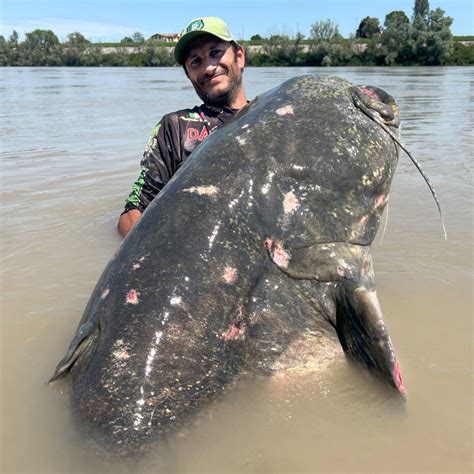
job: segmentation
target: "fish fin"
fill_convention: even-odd
[[[90,348],[98,336],[99,330],[98,325],[89,321],[80,325],[63,359],[57,365],[53,375],[47,382],[51,383],[66,376],[80,356],[84,354],[88,348]]]
[[[346,280],[340,286],[336,303],[336,321],[335,328],[341,344],[346,354],[370,369],[375,371],[390,385],[397,389],[402,398],[406,398],[406,391],[402,379],[397,358],[389,335],[383,320],[379,302],[375,290],[369,290],[362,286],[358,286],[354,280],[350,281]]]

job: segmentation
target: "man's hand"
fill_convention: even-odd
[[[118,226],[118,230],[122,237],[126,236],[130,230],[140,218],[142,214],[138,209],[132,209],[127,212],[121,215],[119,219]]]

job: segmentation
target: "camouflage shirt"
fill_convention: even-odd
[[[151,135],[141,161],[141,171],[125,204],[125,212],[135,208],[142,212],[158,194],[192,152],[208,135],[228,121],[238,110],[226,108],[222,109],[205,105],[201,105],[190,109],[186,109],[165,115],[152,131]]]

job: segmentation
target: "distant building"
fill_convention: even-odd
[[[153,35],[152,35],[150,39],[151,39],[162,42],[176,42],[180,39],[180,34],[175,33],[167,34],[158,33]]]

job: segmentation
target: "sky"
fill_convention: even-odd
[[[350,34],[354,34],[361,20],[366,16],[377,17],[382,25],[387,13],[396,10],[403,10],[411,19],[414,0],[193,0],[0,0],[0,33],[7,39],[14,29],[20,34],[20,40],[24,39],[24,33],[38,29],[51,29],[63,42],[69,33],[78,31],[91,41],[117,41],[138,31],[146,38],[156,33],[179,33],[191,19],[202,16],[219,16],[226,21],[236,39],[248,39],[256,33],[264,37],[274,34],[287,34],[293,37],[298,31],[309,37],[311,25],[318,21],[329,19],[338,25],[340,33],[346,37]],[[430,0],[430,9],[441,8],[454,19],[452,29],[453,35],[474,35],[473,0]]]

